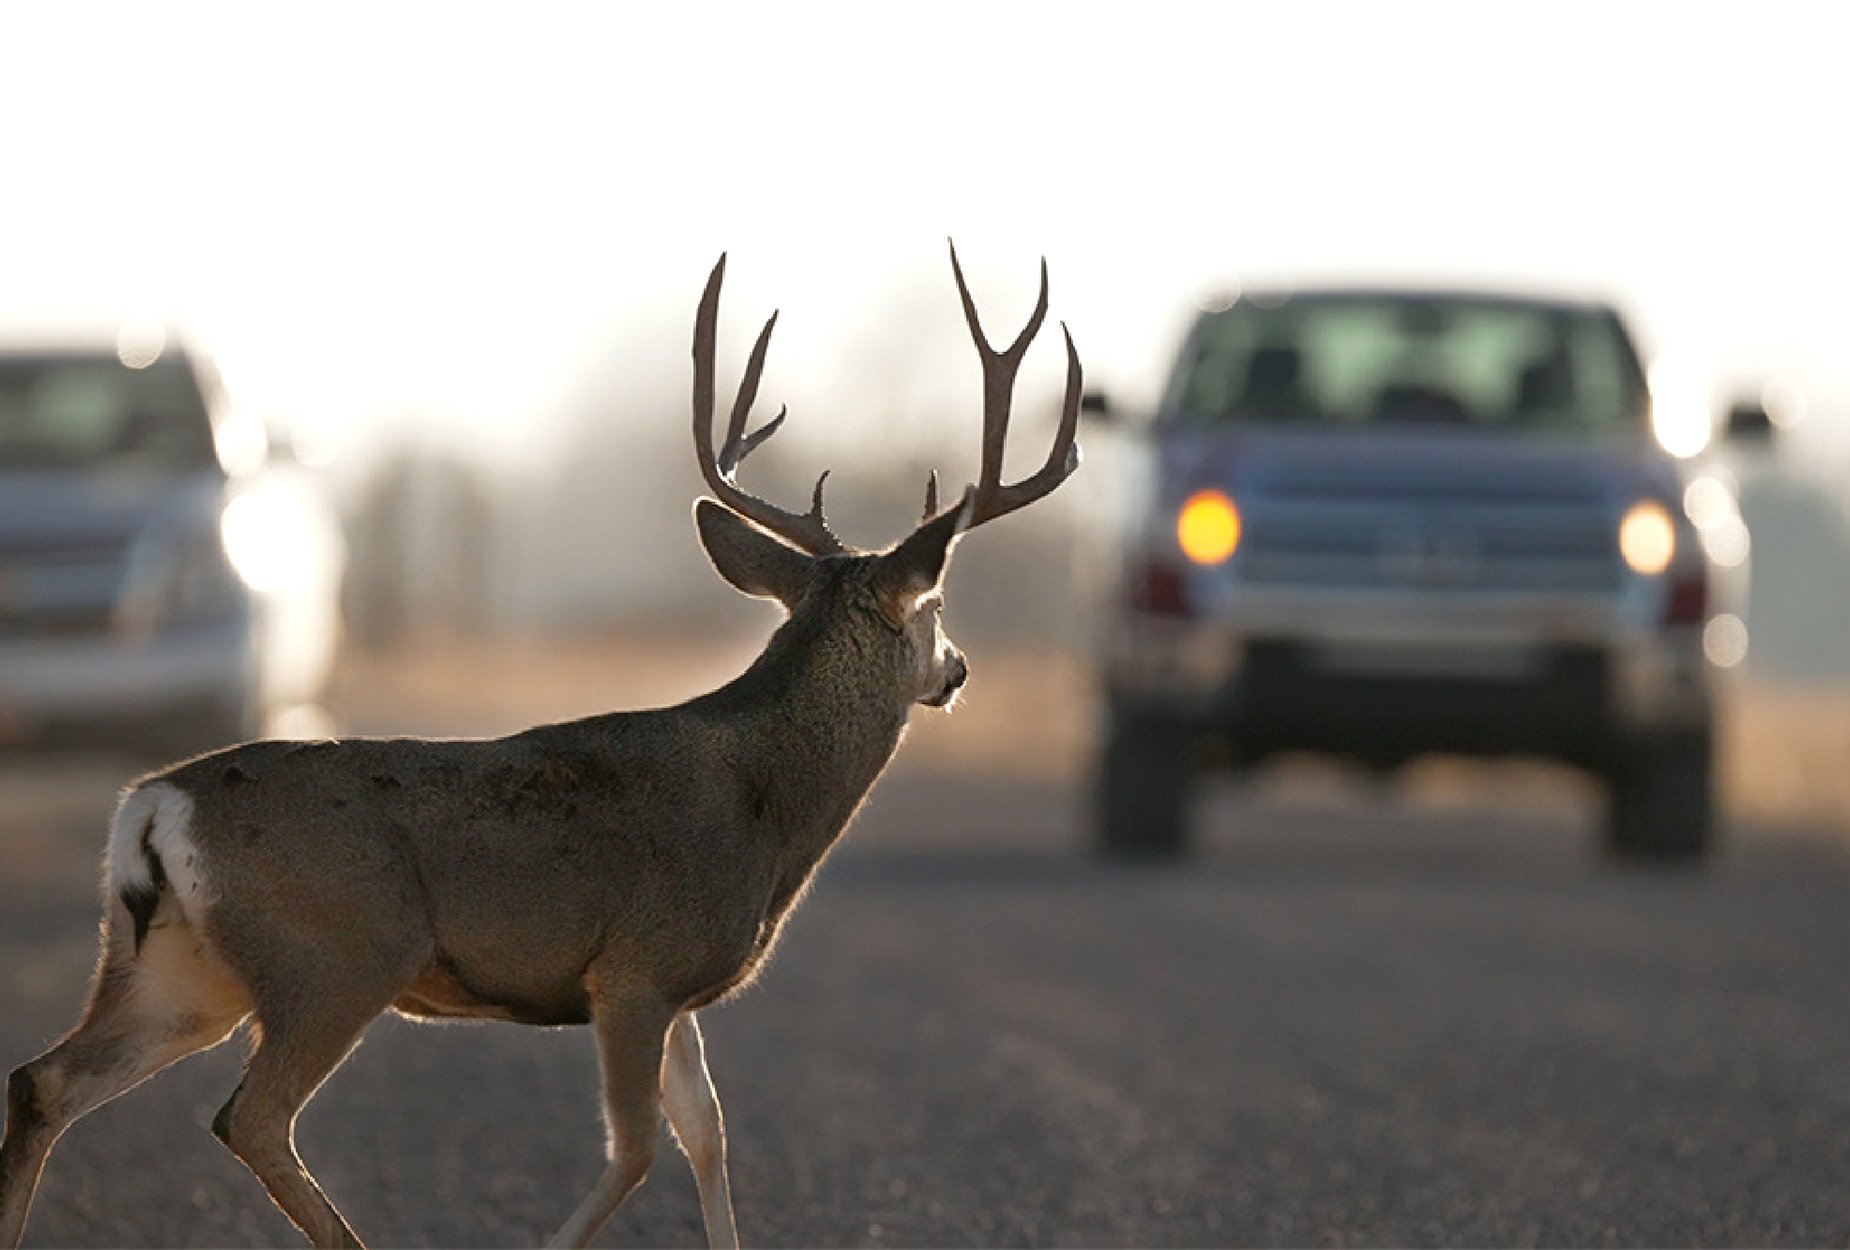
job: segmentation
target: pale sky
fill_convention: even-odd
[[[1229,281],[1313,276],[1524,281],[1620,299],[1650,350],[1675,353],[1721,399],[1774,373],[1794,379],[1812,400],[1803,438],[1850,442],[1850,252],[1842,151],[1850,117],[1850,4],[1247,5],[93,4],[19,2],[0,7],[0,322],[10,328],[138,314],[175,318],[200,334],[255,403],[361,427],[416,407],[514,450],[547,428],[543,416],[593,365],[630,367],[684,386],[691,309],[714,256],[731,251],[723,344],[733,358],[771,307],[783,308],[766,397],[809,405],[811,428],[976,388],[942,249],[953,234],[998,338],[1028,309],[1038,256],[1050,261],[1056,315],[1070,322],[1096,381],[1147,396],[1191,299]],[[1056,384],[1060,355],[1050,344],[1034,355],[1024,386]]]

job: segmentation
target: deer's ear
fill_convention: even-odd
[[[878,579],[883,607],[891,618],[901,624],[911,615],[918,601],[939,587],[955,541],[965,528],[971,511],[973,493],[967,492],[961,504],[925,522],[900,544],[880,557],[881,567]]]
[[[700,498],[695,505],[695,520],[702,545],[718,573],[735,588],[749,596],[774,598],[791,608],[810,581],[815,558],[792,548],[710,498]]]

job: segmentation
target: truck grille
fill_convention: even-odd
[[[1235,569],[1240,579],[1257,585],[1489,591],[1596,592],[1615,588],[1620,573],[1613,529],[1601,510],[1520,503],[1505,506],[1383,507],[1378,497],[1367,504],[1322,502],[1305,504],[1260,500],[1250,510]]]
[[[123,575],[124,552],[120,545],[46,548],[0,553],[0,637],[103,632],[110,627]]]

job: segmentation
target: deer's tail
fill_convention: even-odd
[[[109,845],[106,890],[120,899],[133,921],[135,951],[139,953],[163,892],[172,887],[174,870],[179,872],[192,888],[182,891],[183,896],[195,892],[198,880],[196,851],[192,844],[193,800],[182,790],[167,781],[152,781],[136,786],[125,794],[116,811]]]

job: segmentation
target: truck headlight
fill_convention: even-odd
[[[236,493],[225,505],[219,524],[224,553],[245,584],[259,593],[287,591],[322,584],[339,565],[338,545],[306,492],[287,480],[270,480]]]
[[[1675,528],[1667,509],[1657,500],[1642,500],[1632,505],[1622,517],[1618,531],[1620,553],[1628,567],[1641,576],[1655,576],[1665,571],[1671,563],[1677,549]]]
[[[1217,490],[1208,489],[1194,493],[1183,505],[1177,517],[1176,534],[1180,547],[1188,560],[1201,565],[1218,565],[1229,559],[1237,548],[1241,534],[1241,518],[1233,500]]]

